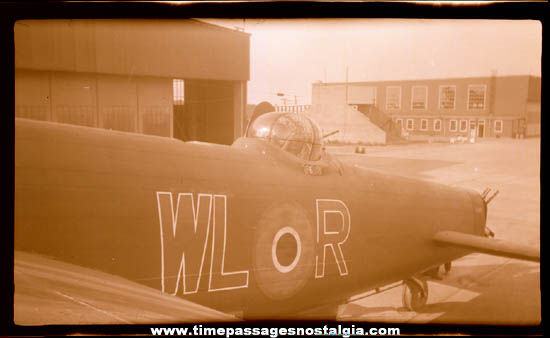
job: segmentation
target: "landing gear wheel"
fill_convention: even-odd
[[[424,307],[427,302],[428,296],[428,285],[426,281],[421,279],[416,278],[412,277],[403,281],[403,290],[402,299],[403,305],[407,310],[418,312]]]
[[[446,274],[447,274],[451,271],[452,263],[453,262],[448,262],[444,264],[444,269]]]
[[[423,276],[429,277],[429,278],[437,280],[441,280],[443,279],[439,272],[440,268],[440,266],[437,266],[423,273]]]

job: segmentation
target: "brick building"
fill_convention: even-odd
[[[541,116],[541,78],[532,76],[493,76],[483,77],[369,82],[339,83],[314,83],[312,91],[312,106],[342,103],[349,105],[359,110],[372,120],[384,121],[379,117],[384,115],[391,119],[399,129],[400,125],[409,135],[452,136],[474,134],[478,137],[492,137],[539,136]]]

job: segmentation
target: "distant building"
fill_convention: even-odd
[[[340,83],[314,83],[312,87],[312,105],[314,109],[320,110],[341,105],[346,105],[361,112],[382,130],[397,134],[396,129],[401,130],[401,134],[439,136],[476,135],[476,137],[494,137],[539,136],[541,116],[541,78],[532,76],[493,76],[489,77],[455,78],[393,81]]]
[[[15,49],[15,116],[20,117],[122,131],[225,144],[230,144],[243,133],[245,124],[246,84],[249,78],[249,34],[195,20],[157,20],[123,19],[92,20],[86,19],[24,20],[16,22],[14,27]]]

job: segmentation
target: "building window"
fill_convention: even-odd
[[[503,131],[503,121],[501,120],[495,120],[494,123],[494,131],[497,133],[502,133]]]
[[[468,109],[471,110],[481,109],[485,109],[486,91],[486,85],[469,85],[468,90]]]
[[[417,110],[425,110],[427,107],[427,87],[425,86],[416,86],[412,88],[411,101],[411,105],[412,109]]]
[[[421,119],[421,123],[420,130],[426,131],[427,129],[428,131],[428,120],[426,119]]]
[[[461,120],[460,123],[460,132],[466,132],[468,127],[468,121],[466,120]]]
[[[184,80],[178,79],[174,79],[173,82],[173,92],[174,104],[178,104],[180,105],[184,104]]]
[[[456,86],[452,85],[443,85],[445,86],[440,86],[439,91],[439,108],[442,109],[455,109],[456,97]]]
[[[403,120],[401,119],[396,119],[395,121],[396,123],[399,127],[400,128],[404,127],[403,126]]]
[[[454,132],[458,131],[457,130],[457,120],[450,120],[449,131]]]
[[[433,127],[434,131],[440,131],[441,129],[441,121],[440,119],[436,119],[435,118]]]
[[[414,120],[412,119],[407,119],[407,130],[413,130],[414,128]]]
[[[386,90],[386,109],[389,110],[396,110],[400,109],[401,101],[401,87],[387,87]]]

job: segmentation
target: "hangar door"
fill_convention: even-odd
[[[174,137],[186,141],[197,141],[222,144],[232,144],[235,138],[234,125],[234,115],[235,87],[238,82],[232,81],[202,80],[175,80],[174,87]],[[183,84],[183,88],[177,88]]]

